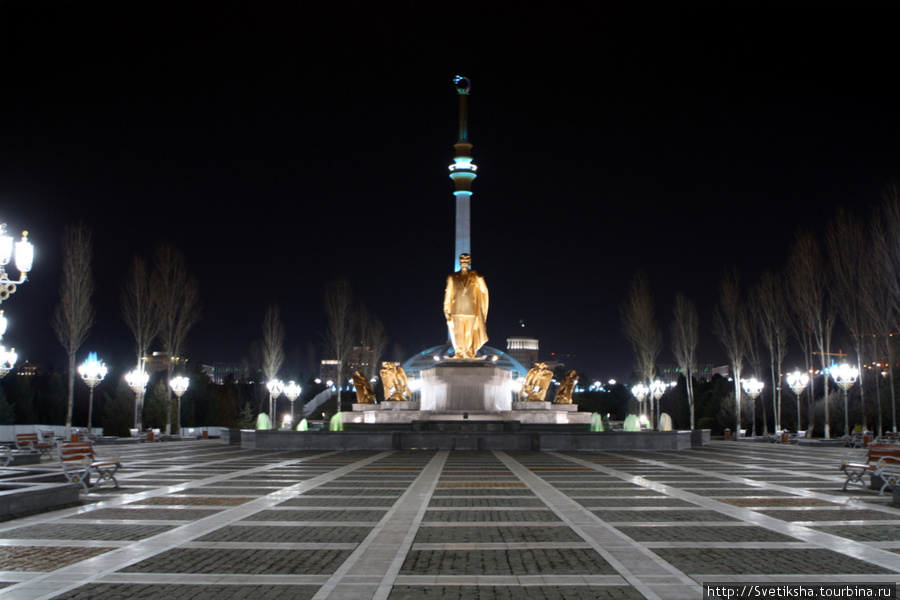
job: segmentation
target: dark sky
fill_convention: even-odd
[[[48,324],[60,275],[60,237],[65,226],[82,218],[94,231],[97,325],[85,346],[113,365],[133,363],[131,335],[120,318],[119,296],[127,268],[135,254],[148,258],[163,239],[181,248],[200,283],[204,318],[189,335],[189,357],[198,362],[239,361],[259,337],[266,305],[277,301],[283,312],[289,350],[318,341],[325,324],[321,296],[328,280],[348,276],[359,299],[384,320],[389,338],[409,354],[446,340],[441,308],[444,279],[453,264],[453,186],[447,175],[456,136],[457,102],[452,76],[470,77],[470,137],[478,173],[473,196],[472,266],[484,274],[491,291],[490,344],[504,349],[507,336],[524,333],[540,338],[542,353],[558,352],[593,378],[628,378],[631,353],[620,332],[619,309],[635,271],[647,271],[657,305],[657,320],[667,335],[675,291],[684,291],[701,308],[701,362],[724,364],[725,356],[709,332],[718,282],[725,268],[738,267],[749,285],[766,268],[781,269],[793,237],[801,226],[819,231],[841,205],[865,217],[900,171],[900,119],[895,37],[888,3],[588,3],[40,2],[0,2],[0,217],[15,232],[26,228],[37,248],[32,280],[2,305],[11,324],[4,341],[34,362],[61,365],[65,357]],[[669,362],[668,342],[659,360]]]

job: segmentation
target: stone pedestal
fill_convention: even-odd
[[[512,401],[512,380],[510,372],[483,361],[460,361],[445,362],[421,371],[421,410],[437,412],[450,411],[475,411],[498,412],[510,410]]]

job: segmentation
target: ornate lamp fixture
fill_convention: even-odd
[[[14,243],[12,237],[5,232],[6,224],[0,224],[0,304],[16,291],[18,285],[24,283],[27,279],[27,273],[31,270],[33,261],[33,246],[27,239],[27,231],[23,232],[22,239]],[[16,282],[10,279],[6,271],[6,267],[13,255],[15,249],[15,265],[19,272],[19,278]]]
[[[181,411],[181,399],[188,387],[189,383],[189,378],[183,376],[179,376],[170,380],[169,384],[172,390],[178,399],[177,413],[179,421],[179,428],[183,430]]]
[[[77,369],[80,375],[88,386],[90,391],[89,396],[88,433],[90,436],[92,425],[92,412],[94,388],[103,380],[107,373],[108,369],[98,358],[96,353],[90,352],[86,361]]]
[[[299,397],[302,392],[302,388],[292,380],[283,388],[283,393],[290,401],[291,408],[290,417],[291,423],[293,423],[294,417],[294,402]]]

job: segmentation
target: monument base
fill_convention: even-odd
[[[513,391],[513,380],[510,371],[504,370],[489,362],[460,360],[454,360],[441,363],[420,372],[421,382],[420,400],[422,410],[435,412],[452,411],[474,411],[501,412],[510,410]]]

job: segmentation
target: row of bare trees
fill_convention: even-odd
[[[869,429],[864,365],[885,357],[890,370],[892,430],[897,431],[896,405],[893,378],[892,332],[900,331],[900,195],[895,184],[886,191],[883,202],[866,222],[846,211],[840,211],[824,230],[824,245],[814,232],[801,230],[791,248],[784,268],[780,272],[765,271],[745,296],[737,270],[729,271],[720,282],[718,302],[712,316],[712,329],[725,352],[734,381],[734,416],[736,430],[741,428],[741,377],[748,368],[761,378],[768,372],[772,397],[775,430],[781,430],[782,398],[780,379],[791,336],[801,346],[807,371],[826,370],[833,364],[836,334],[853,349],[860,376],[859,395],[863,428]],[[633,280],[621,312],[623,333],[633,348],[635,373],[642,382],[653,378],[655,361],[663,345],[660,331],[654,322],[653,303],[646,275],[639,273]],[[686,376],[692,429],[694,425],[694,402],[691,376],[695,368],[699,325],[695,307],[682,293],[677,293],[671,328],[671,351],[682,373]],[[824,437],[831,437],[831,387],[828,376],[823,377]],[[808,419],[812,428],[812,407],[816,399],[815,380],[812,376],[808,396]],[[843,408],[844,431],[851,427],[846,402]],[[881,407],[875,404],[881,430]],[[764,409],[763,432],[769,432]]]
[[[175,364],[174,358],[183,354],[188,333],[200,318],[199,297],[199,286],[196,279],[189,275],[182,254],[171,245],[159,245],[154,256],[154,270],[150,272],[142,258],[135,258],[127,277],[122,294],[122,316],[134,336],[138,368],[143,370],[143,360],[154,340],[158,338],[163,352],[170,356],[168,376],[171,377]],[[76,371],[75,360],[77,353],[87,338],[95,322],[95,311],[93,307],[94,282],[91,269],[93,249],[91,230],[81,222],[66,228],[62,241],[62,272],[59,290],[60,300],[53,314],[51,325],[60,343],[66,352],[68,362],[66,432],[71,433]],[[169,416],[165,433],[171,433],[171,390],[168,400]],[[141,406],[136,406],[135,427],[141,429]]]
[[[199,284],[196,278],[189,274],[183,254],[171,245],[163,244],[158,246],[154,254],[152,272],[141,257],[134,258],[126,279],[121,298],[122,316],[133,336],[138,369],[144,371],[144,360],[154,342],[158,341],[161,351],[168,356],[167,381],[171,380],[178,359],[185,355],[187,335],[200,319]],[[172,390],[167,384],[167,406],[166,435],[171,434],[172,422]],[[142,408],[139,396],[135,409],[135,429],[142,429]]]

